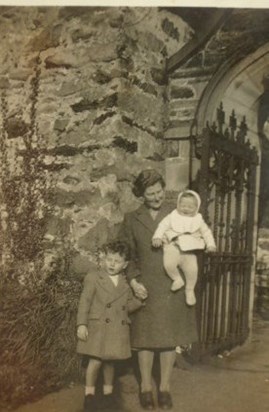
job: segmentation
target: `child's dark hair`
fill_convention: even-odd
[[[119,240],[114,240],[116,241],[109,242],[103,245],[102,249],[106,254],[109,253],[117,253],[121,256],[125,258],[125,259],[127,262],[130,258],[130,249],[127,243],[124,242]]]

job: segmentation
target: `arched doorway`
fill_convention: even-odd
[[[223,65],[209,83],[203,94],[198,107],[196,116],[197,126],[197,135],[201,134],[204,127],[207,122],[212,123],[216,120],[216,111],[222,101],[225,114],[224,127],[229,127],[231,113],[234,109],[239,123],[245,116],[248,127],[248,132],[247,137],[251,146],[255,147],[258,153],[259,163],[257,170],[255,199],[256,209],[255,218],[253,224],[253,255],[255,264],[257,245],[258,217],[258,209],[260,216],[259,222],[263,221],[262,217],[266,210],[266,205],[269,200],[268,192],[269,166],[268,133],[267,133],[269,113],[269,84],[267,75],[269,72],[269,44],[267,44],[240,62],[236,64],[232,60]],[[251,325],[254,299],[255,271],[255,265],[253,263],[250,284],[249,313],[249,325]]]

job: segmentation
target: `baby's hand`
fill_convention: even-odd
[[[211,246],[207,247],[206,251],[207,253],[211,253],[216,252],[216,247],[214,246]]]
[[[86,325],[79,325],[77,329],[77,335],[78,339],[83,340],[81,341],[86,341],[88,337],[88,329]]]
[[[152,238],[152,243],[153,247],[156,247],[157,248],[162,246],[162,239],[158,238],[154,238],[153,240]]]

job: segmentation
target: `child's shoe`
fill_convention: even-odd
[[[106,411],[110,411],[112,412],[117,411],[121,408],[120,407],[115,397],[114,393],[112,394],[103,395],[102,405],[102,409],[103,409]]]
[[[186,289],[185,291],[186,303],[190,306],[192,306],[196,304],[196,299],[195,294],[193,289]]]
[[[96,406],[95,395],[89,394],[85,396],[84,401],[83,412],[95,412],[96,410]]]
[[[180,277],[179,277],[175,280],[174,280],[171,286],[171,291],[176,291],[180,289],[184,286],[184,282],[182,278]]]

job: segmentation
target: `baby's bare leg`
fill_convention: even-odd
[[[178,267],[180,265],[181,261],[180,251],[179,250],[174,244],[171,243],[167,245],[164,245],[163,252],[164,253],[163,257],[164,267],[168,275],[173,281],[171,288],[172,291],[175,291],[181,288],[184,284],[184,282],[180,274]]]
[[[196,301],[196,299],[194,291],[197,281],[198,275],[198,268],[197,259],[196,255],[189,253],[185,253],[182,257],[181,267],[184,273],[186,282],[185,295],[186,293],[186,301],[188,305],[195,305]]]

